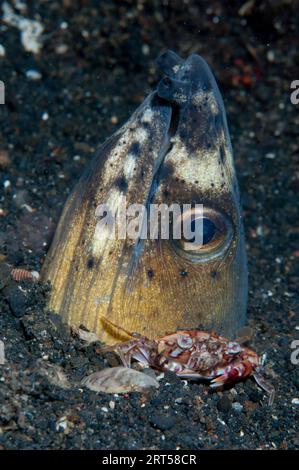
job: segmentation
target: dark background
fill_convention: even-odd
[[[54,328],[43,308],[47,288],[23,283],[30,294],[30,301],[16,295],[17,286],[12,283],[0,291],[0,339],[4,340],[7,363],[0,367],[0,448],[169,448],[299,448],[298,407],[291,401],[299,396],[298,367],[290,363],[291,341],[298,338],[298,266],[299,252],[298,197],[299,179],[298,156],[299,107],[290,103],[290,83],[299,78],[298,61],[299,4],[293,1],[218,2],[214,1],[24,1],[25,9],[15,13],[40,21],[44,28],[39,56],[23,50],[18,29],[0,20],[0,42],[5,50],[5,56],[0,58],[0,78],[6,84],[6,104],[0,107],[0,261],[14,266],[39,270],[57,220],[66,198],[99,144],[126,120],[161,77],[154,60],[161,51],[171,48],[184,57],[193,52],[199,53],[208,61],[218,80],[226,106],[242,196],[249,260],[250,282],[248,322],[254,332],[252,347],[259,353],[268,352],[267,375],[278,391],[273,408],[267,407],[267,399],[251,380],[238,384],[232,389],[210,394],[205,384],[191,384],[187,387],[176,377],[165,377],[159,391],[147,399],[135,393],[128,398],[117,398],[78,389],[78,380],[85,374],[96,370],[104,363],[91,346],[87,348]],[[46,367],[47,362],[62,367],[72,385],[64,390]],[[0,268],[0,286],[7,283],[7,270]],[[38,71],[41,77],[34,81],[27,76],[30,70]],[[65,429],[59,427],[59,419],[67,423]],[[242,409],[238,411],[235,403],[241,403]],[[116,402],[113,410],[108,403]]]

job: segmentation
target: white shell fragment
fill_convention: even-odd
[[[107,368],[89,375],[82,380],[82,384],[91,390],[98,392],[113,393],[113,394],[118,393],[119,394],[131,392],[144,392],[151,388],[158,388],[159,384],[157,380],[141,372],[128,368],[120,366],[120,367]]]
[[[0,57],[5,57],[6,53],[4,46],[1,44],[0,45]]]
[[[24,48],[27,52],[31,52],[35,54],[39,53],[42,46],[41,36],[44,30],[44,26],[39,22],[35,20],[29,19],[15,13],[12,7],[7,1],[2,4],[3,15],[2,19],[4,23],[17,28],[21,34],[21,41]]]
[[[31,80],[40,80],[42,77],[42,75],[38,70],[30,69],[26,71],[26,77]]]
[[[73,336],[76,336],[81,340],[85,342],[89,345],[89,344],[97,342],[99,340],[98,336],[94,333],[87,331],[84,330],[74,325],[72,325],[71,328],[71,332]]]
[[[4,365],[5,363],[5,348],[4,343],[1,339],[0,342],[0,365]]]

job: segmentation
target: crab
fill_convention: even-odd
[[[171,371],[181,378],[197,380],[208,380],[211,388],[213,389],[253,376],[258,385],[269,394],[269,405],[273,404],[275,392],[274,387],[265,380],[262,373],[266,355],[260,356],[252,350],[247,347],[242,346],[242,338],[237,341],[231,341],[215,334],[195,329],[189,330],[180,330],[154,339],[150,339],[137,333],[130,333],[123,329],[106,320],[110,326],[118,328],[131,337],[129,340],[117,343],[112,346],[105,346],[99,349],[100,352],[115,351],[124,366],[130,367],[133,358],[143,365],[162,371]],[[245,337],[243,341],[249,339]]]

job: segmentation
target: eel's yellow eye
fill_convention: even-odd
[[[233,235],[233,228],[229,219],[222,213],[214,209],[203,206],[203,210],[190,209],[191,211],[184,212],[178,223],[182,227],[180,239],[173,239],[172,242],[174,248],[179,254],[188,258],[195,262],[204,262],[215,259],[226,251],[230,245]]]

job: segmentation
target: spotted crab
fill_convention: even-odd
[[[253,376],[259,386],[269,394],[269,405],[273,404],[275,392],[274,387],[265,380],[262,373],[266,355],[260,356],[252,350],[247,347],[242,346],[242,339],[231,341],[221,336],[196,329],[190,330],[179,330],[152,340],[137,333],[132,333],[122,330],[132,339],[109,346],[104,346],[98,350],[102,352],[114,351],[118,354],[124,366],[130,367],[133,358],[143,365],[163,371],[170,370],[181,378],[188,379],[208,380],[213,389]],[[108,321],[111,326],[117,326]]]

